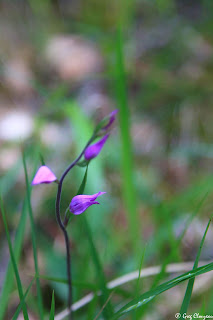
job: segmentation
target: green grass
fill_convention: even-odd
[[[88,223],[86,215],[82,214],[80,217],[84,230],[88,240],[91,253],[91,257],[93,261],[95,268],[96,272],[96,276],[98,280],[99,285],[99,289],[100,289],[102,293],[100,299],[101,306],[103,313],[104,319],[110,319],[113,313],[113,308],[111,303],[109,300],[110,296],[109,291],[106,286],[106,281],[104,272],[95,244],[89,223]],[[84,194],[84,190],[86,186],[88,171],[88,165],[85,172],[84,177],[77,193],[78,194]],[[107,303],[105,307],[105,305],[106,301]]]
[[[0,195],[0,204],[3,221],[7,239],[9,249],[11,260],[12,265],[16,280],[20,301],[24,300],[24,297],[22,285],[19,273],[18,268],[13,250],[11,241],[8,227],[6,219],[6,217],[3,205],[3,201]],[[22,307],[23,315],[25,320],[29,320],[26,304],[27,303],[23,302]]]
[[[12,262],[11,260],[8,266],[4,281],[1,294],[0,315],[0,319],[2,320],[6,311],[10,297],[11,292],[13,287],[13,276],[14,272]],[[17,230],[14,241],[14,250],[15,260],[18,262],[20,258],[22,246],[23,246],[24,236],[24,232],[26,223],[27,213],[27,208],[26,199],[25,199],[23,207],[22,212]]]
[[[19,316],[19,314],[25,303],[26,298],[29,293],[35,279],[34,277],[33,279],[30,283],[24,295],[19,304],[19,305],[14,314],[12,320],[17,320]]]
[[[33,250],[34,263],[36,276],[37,297],[38,303],[38,308],[40,316],[40,319],[42,320],[44,319],[44,315],[42,297],[42,293],[40,283],[39,274],[39,270],[37,253],[36,234],[35,224],[31,205],[31,190],[27,171],[25,154],[23,152],[23,163],[25,175],[25,179],[27,192],[27,199],[28,209],[30,221],[31,231],[31,235]]]
[[[144,260],[146,250],[146,246],[144,250],[145,251],[143,251],[140,264],[139,268],[138,277],[136,284],[135,291],[135,298],[138,298],[141,286],[140,279],[141,275],[141,271]],[[133,319],[135,320],[140,319],[140,315],[138,314],[138,310],[135,310],[135,312],[133,316]]]
[[[158,286],[154,289],[146,292],[138,297],[138,298],[134,299],[127,304],[115,313],[112,319],[118,319],[123,315],[133,311],[141,307],[152,300],[157,296],[162,293],[178,285],[184,281],[192,279],[197,276],[213,270],[213,263],[210,263],[199,268],[193,269],[192,270],[177,277]]]
[[[182,232],[181,232],[180,236],[176,239],[175,243],[172,247],[170,252],[164,260],[162,264],[162,268],[161,271],[156,277],[153,283],[152,288],[154,288],[159,282],[162,278],[165,273],[166,265],[172,261],[174,261],[178,258],[179,260],[179,253],[177,257],[177,249],[180,248],[182,240],[194,218],[198,215],[201,209],[204,204],[206,199],[207,199],[208,193],[201,199],[201,200],[195,208],[194,212],[193,212],[186,222]]]
[[[138,202],[136,194],[137,194],[134,182],[134,164],[130,131],[131,127],[130,116],[130,111],[128,106],[127,85],[127,81],[125,72],[123,47],[124,45],[123,35],[121,27],[119,25],[117,32],[117,37],[115,37],[115,51],[116,55],[115,72],[115,85],[117,97],[119,112],[119,123],[121,139],[121,163],[122,185],[122,192],[124,204],[129,224],[129,234],[134,251],[135,259],[138,254],[138,248],[141,244],[140,231],[140,222],[138,218],[138,211],[137,204]]]
[[[53,290],[52,296],[52,300],[51,304],[50,315],[49,320],[54,320],[55,310],[55,303],[54,292]]]
[[[21,251],[24,244],[25,229],[26,225],[28,208],[27,201],[27,196],[25,196],[25,198],[23,202],[22,210],[15,236],[14,243],[14,253],[15,259],[18,263],[21,255]],[[13,286],[13,272],[14,274],[12,262],[11,260],[8,265],[3,285],[0,298],[1,301],[0,306],[0,319],[3,319],[7,308]],[[18,170],[16,166],[11,170],[8,173],[4,178],[6,178],[8,176],[10,177],[9,181],[17,177],[17,172]],[[2,187],[2,191],[3,189],[5,194],[9,191],[6,184],[6,190],[5,187],[4,179],[2,181],[1,179]],[[33,164],[36,168],[37,164],[37,158],[36,154],[33,154],[34,162]],[[15,167],[15,172],[14,170]],[[35,168],[34,169],[35,172]]]
[[[187,312],[190,302],[192,294],[194,283],[195,278],[191,278],[188,283],[184,298],[182,303],[180,311],[181,315],[182,315]],[[208,223],[202,239],[200,245],[196,258],[193,268],[194,271],[198,266],[199,259],[200,257],[201,251],[203,247],[207,232],[209,228],[211,222],[211,218]],[[182,319],[184,318],[182,317],[181,317]]]

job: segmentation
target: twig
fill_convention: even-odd
[[[97,320],[100,314],[102,313],[103,309],[104,309],[111,298],[114,292],[111,292],[111,293],[104,304],[101,309],[98,313],[94,319],[95,320]]]

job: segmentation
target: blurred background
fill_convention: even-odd
[[[14,241],[23,206],[26,190],[21,151],[25,150],[27,157],[27,168],[31,179],[40,165],[40,154],[58,178],[84,147],[98,121],[115,109],[120,110],[109,140],[98,158],[93,161],[89,169],[86,194],[108,191],[100,200],[101,205],[91,208],[86,212],[108,281],[138,268],[143,255],[143,267],[159,265],[169,257],[168,262],[194,261],[199,244],[212,211],[213,117],[212,101],[213,97],[213,0],[129,0],[124,1],[72,0],[0,0],[0,6],[0,191],[4,200],[11,237]],[[55,219],[56,185],[42,185],[33,187],[31,198],[36,228],[40,274],[58,277],[66,277],[64,239]],[[96,282],[96,276],[87,241],[78,218],[74,217],[68,228],[73,262],[74,300],[81,298]],[[179,309],[184,293],[184,286],[174,288],[151,303],[138,315],[138,319],[171,319]],[[23,285],[26,289],[35,274],[29,222],[27,217],[18,254],[20,273]],[[52,289],[55,291],[57,313],[66,307],[66,285],[43,279],[41,283],[46,313],[50,309]],[[75,168],[66,179],[63,189],[62,206],[65,210],[78,189],[84,174],[84,168]],[[3,288],[9,257],[4,228],[0,216],[0,293]],[[203,305],[203,299],[211,303],[210,279],[206,274],[192,302],[191,308]],[[11,319],[19,301],[16,289],[12,282],[4,319]],[[38,312],[35,302],[36,288],[34,284],[27,300],[31,320],[38,319]],[[97,309],[95,303],[78,311],[76,319],[94,319]],[[210,229],[202,253],[202,259],[209,260],[213,257],[212,247],[213,234]],[[134,284],[130,284],[111,300],[117,304],[134,294]],[[153,279],[145,279],[139,289],[141,293],[149,289]],[[171,304],[171,293],[175,298]]]

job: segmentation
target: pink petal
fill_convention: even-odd
[[[46,183],[45,184],[53,183],[52,182],[57,180],[57,178],[53,172],[46,166],[41,166],[38,170],[31,184],[34,185]]]

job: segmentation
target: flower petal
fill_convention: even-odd
[[[103,194],[107,193],[105,192],[98,192],[98,193],[91,195],[79,195],[75,196],[72,200],[74,204],[76,203],[83,202],[92,201],[96,200],[96,198]]]
[[[45,184],[53,183],[52,182],[57,180],[57,178],[53,172],[46,166],[41,166],[38,170],[31,184],[34,185],[46,183]]]
[[[109,136],[109,134],[106,135],[101,139],[97,142],[93,144],[86,148],[85,152],[84,153],[85,158],[86,160],[90,160],[96,157],[101,151]]]

